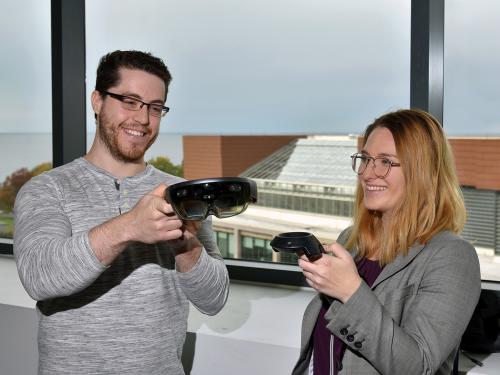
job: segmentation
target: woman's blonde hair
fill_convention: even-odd
[[[348,249],[356,248],[359,257],[376,256],[382,265],[392,262],[399,253],[407,254],[409,248],[416,243],[424,244],[440,231],[449,230],[458,234],[463,228],[466,218],[465,206],[457,178],[451,149],[439,123],[431,114],[421,110],[399,110],[380,117],[367,127],[362,141],[363,147],[372,132],[377,128],[383,127],[390,131],[394,139],[397,155],[400,162],[406,185],[404,197],[395,209],[384,229],[380,212],[369,210],[365,207],[363,189],[358,181],[356,195],[354,221],[352,229],[346,245]]]

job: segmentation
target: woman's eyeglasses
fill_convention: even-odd
[[[225,218],[237,215],[245,211],[249,204],[257,202],[257,187],[255,181],[246,178],[236,177],[222,177],[218,178],[211,178],[186,181],[168,186],[165,192],[165,200],[170,203],[178,217],[187,220],[203,220],[207,217],[212,214],[219,218]]]
[[[363,174],[371,162],[374,173],[377,177],[382,179],[386,177],[389,173],[392,167],[400,167],[400,163],[394,162],[386,157],[380,157],[374,158],[364,154],[356,153],[351,156],[352,162],[352,167],[353,171],[359,175]]]

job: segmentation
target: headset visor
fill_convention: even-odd
[[[236,177],[221,177],[186,181],[168,186],[165,192],[165,198],[172,206],[178,217],[185,220],[202,220],[212,214],[219,218],[226,218],[242,213],[247,208],[249,203],[255,203],[257,200],[257,187],[254,181],[246,178]]]

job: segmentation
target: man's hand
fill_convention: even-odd
[[[313,288],[319,292],[337,299],[344,303],[350,298],[359,287],[361,283],[361,278],[358,273],[355,263],[350,253],[339,244],[335,243],[324,247],[327,254],[323,254],[322,257],[311,263],[304,254],[301,256],[298,263],[302,270],[308,284]]]
[[[128,243],[135,241],[146,243],[154,243],[162,241],[166,241],[177,240],[183,236],[183,223],[175,214],[170,204],[165,201],[164,196],[166,185],[160,184],[158,187],[140,199],[136,205],[128,212],[112,219],[90,230],[89,235],[90,244],[96,256],[103,264],[108,265],[121,253]]]
[[[182,237],[173,242],[177,242],[176,250],[176,269],[181,272],[186,272],[190,270],[198,260],[202,250],[202,245],[198,239],[197,234],[200,229],[202,224],[201,221],[185,220],[181,228],[182,232]]]
[[[198,260],[201,253],[202,246],[197,237],[197,234],[201,227],[201,221],[181,221],[176,215],[171,205],[165,201],[164,196],[166,186],[162,184],[155,189],[140,200],[133,209],[126,214],[130,216],[130,224],[134,240],[146,243],[154,243],[162,241],[169,241],[175,250],[176,267],[179,272],[186,272],[190,270]]]
[[[132,210],[123,215],[128,219],[128,229],[130,232],[130,240],[146,243],[153,243],[178,239],[183,237],[182,222],[175,214],[170,204],[164,200],[164,192],[166,188],[165,184],[160,184],[159,186],[139,200]]]

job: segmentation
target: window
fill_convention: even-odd
[[[13,223],[12,210],[15,197],[21,185],[35,175],[52,166],[52,145],[51,134],[52,130],[51,71],[51,36],[50,1],[22,0],[14,2],[1,0],[2,10],[0,17],[0,34],[2,34],[2,59],[0,59],[1,102],[0,119],[0,156],[2,161],[0,165],[0,242],[10,242],[13,234]]]
[[[161,144],[171,159],[181,154],[179,137],[185,134],[255,134],[346,135],[359,132],[369,120],[387,111],[409,106],[410,1],[391,0],[332,1],[302,2],[281,0],[270,2],[223,0],[211,8],[200,0],[144,1],[139,8],[135,2],[86,0],[87,38],[88,95],[92,89],[98,57],[113,49],[145,49],[165,58],[175,77],[168,103],[173,109],[161,131],[168,138],[178,137],[171,145]],[[12,150],[3,143],[12,132],[32,132],[30,126],[37,125],[36,131],[50,133],[50,5],[48,1],[3,2],[0,29],[5,37],[2,65],[2,116],[0,152],[3,162],[0,171],[5,176],[20,167],[32,168],[40,162],[50,161],[50,144],[39,154],[35,147],[39,142],[25,142]],[[491,0],[467,1],[449,0],[446,9],[444,124],[456,154],[463,137],[489,137],[488,142],[495,142],[500,135],[495,111],[499,104],[497,67],[499,58],[495,37],[498,33],[498,2]],[[251,222],[241,222],[243,215],[214,223],[217,240],[225,258],[242,258],[295,264],[293,254],[275,254],[268,246],[273,233],[297,228],[305,223],[323,242],[335,237],[335,231],[348,225],[352,203],[348,198],[352,187],[349,183],[329,183],[323,191],[314,182],[291,178],[281,180],[273,177],[260,177],[263,193],[260,206],[250,207],[260,220],[267,218],[265,234],[250,230]],[[463,183],[462,187],[469,213],[469,219],[464,235],[474,241],[482,259],[492,259],[482,270],[484,280],[500,281],[495,264],[498,259],[500,189],[495,185],[499,172],[495,157],[481,177],[493,185],[478,184],[477,177]],[[485,165],[485,146],[480,144],[477,158],[469,164],[456,160],[459,169]],[[0,231],[9,226],[9,216],[5,209],[0,213]],[[498,312],[485,326],[498,333]],[[95,131],[89,104],[88,132]],[[139,29],[129,27],[136,19],[145,20]],[[474,333],[473,342],[481,344],[489,344]],[[333,196],[330,200],[320,203],[318,196]],[[29,107],[21,93],[30,92]],[[307,162],[302,170],[317,172]],[[2,171],[8,160],[17,163]],[[306,213],[311,206],[324,211]],[[494,308],[499,305],[497,296],[492,301]],[[150,12],[168,7],[168,12]],[[289,152],[277,165],[291,156]],[[29,85],[21,79],[29,77]],[[22,67],[22,77],[16,70]],[[35,156],[34,160],[21,159]]]
[[[273,251],[269,244],[271,240],[266,240],[261,238],[257,238],[248,236],[241,236],[241,246],[242,250],[241,259],[250,260],[267,261],[269,262],[273,260]]]
[[[221,2],[216,9],[196,0],[168,2],[171,11],[156,18],[147,9],[166,6],[164,2],[149,0],[147,6],[138,8],[118,0],[102,3],[96,0],[86,0],[87,36],[88,98],[93,87],[97,61],[105,52],[115,49],[135,48],[149,50],[166,60],[174,76],[169,99],[172,110],[162,126],[162,135],[167,143],[157,143],[160,151],[154,151],[151,157],[164,154],[175,163],[182,163],[181,136],[187,134],[277,134],[290,133],[312,135],[357,134],[369,120],[386,111],[408,106],[410,22],[410,1],[359,1],[355,3],[320,1],[313,6],[298,1],[266,3],[266,12],[259,12],[259,3],[242,1],[236,6],[228,0]],[[6,38],[4,50],[9,52],[2,61],[2,117],[0,149],[4,162],[0,168],[0,184],[16,170],[25,167],[29,172],[40,164],[51,162],[50,35],[50,3],[23,0],[22,4],[5,2],[1,29]],[[446,8],[444,124],[452,143],[461,141],[457,137],[487,137],[493,144],[500,134],[494,111],[498,106],[496,67],[500,59],[494,40],[499,28],[493,17],[494,1],[482,0],[478,2],[449,1]],[[348,181],[330,183],[320,188],[317,182],[303,181],[297,171],[290,170],[287,178],[261,178],[259,206],[286,211],[292,216],[301,212],[347,219],[352,213],[352,184]],[[486,172],[493,184],[478,186],[469,180],[462,186],[470,217],[464,233],[479,249],[482,255],[498,258],[499,228],[497,170],[493,163]],[[326,176],[325,171],[310,167],[312,158],[305,153],[293,160],[290,152],[274,163],[278,166],[291,161],[310,175]],[[0,237],[11,237],[12,217],[3,204],[0,214]],[[141,32],[129,31],[127,19],[138,16],[148,20]],[[265,235],[270,238],[280,229],[297,228],[288,220],[279,228],[269,227]],[[21,147],[13,147],[16,132],[31,133]],[[227,243],[238,243],[236,232],[225,227]],[[88,132],[96,131],[89,101],[87,124]],[[28,111],[19,109],[26,101],[20,93],[32,91]],[[330,162],[341,177],[341,162]],[[228,256],[239,255],[236,245],[234,252],[228,247]],[[121,22],[111,23],[119,9]],[[15,22],[21,18],[34,20],[28,23]],[[301,229],[318,230],[316,224]],[[485,275],[486,280],[499,278]],[[338,227],[347,224],[340,219]],[[470,167],[457,163],[457,168]]]
[[[216,7],[200,0],[146,1],[142,7],[117,0],[106,1],[86,0],[86,26],[88,97],[93,88],[98,60],[103,54],[116,49],[138,49],[150,51],[164,59],[173,75],[168,101],[171,111],[162,121],[161,134],[156,144],[179,142],[182,135],[280,135],[284,134],[327,135],[329,139],[319,138],[302,140],[282,154],[248,177],[259,180],[259,206],[251,207],[242,216],[243,223],[227,219],[215,220],[218,242],[224,255],[229,258],[276,262],[296,263],[294,256],[273,253],[268,243],[278,233],[291,230],[318,231],[317,235],[326,241],[332,241],[348,222],[352,209],[355,176],[350,169],[348,156],[356,149],[356,137],[348,134],[360,132],[370,120],[388,110],[409,106],[410,42],[410,1],[388,0],[347,2],[338,0],[320,0],[313,3],[296,0],[218,2]],[[178,147],[160,146],[163,155],[177,162],[182,160]],[[87,131],[95,131],[94,117],[88,104]],[[129,27],[138,19],[147,20],[139,29]],[[258,214],[258,227],[251,223],[250,215]],[[242,236],[240,231],[255,233],[253,237]],[[334,227],[327,223],[332,216],[336,218]],[[167,7],[169,12],[150,12]],[[206,155],[200,154],[200,162],[206,162]],[[270,169],[277,171],[275,176],[268,176]],[[259,173],[268,174],[263,178],[254,177]],[[332,139],[338,134],[343,139]]]
[[[495,37],[500,31],[500,25],[498,21],[498,15],[500,11],[500,4],[494,0],[460,1],[455,0],[446,2],[445,13],[445,67],[444,104],[444,122],[448,134],[454,136],[500,136],[500,126],[497,109],[500,105],[500,98],[498,91],[500,80],[498,73],[498,67],[500,63],[500,52],[498,41]]]
[[[217,243],[222,256],[225,258],[236,258],[236,247],[234,241],[234,235],[235,234],[216,230],[215,232],[216,238]]]
[[[500,52],[498,48],[498,41],[494,36],[500,32],[500,26],[496,16],[500,10],[500,5],[494,0],[479,0],[474,2],[466,1],[450,1],[446,3],[445,14],[445,46],[444,127],[453,148],[468,214],[468,219],[462,235],[476,246],[481,262],[482,280],[500,281],[500,265],[498,261],[500,254],[500,172],[497,161],[500,154],[500,123],[498,119],[498,108],[500,104],[498,67],[500,63]]]

